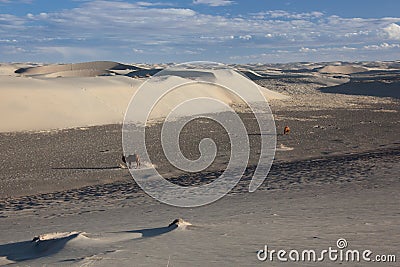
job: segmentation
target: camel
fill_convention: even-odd
[[[132,163],[136,162],[136,169],[140,168],[141,163],[140,162],[140,158],[138,154],[134,153],[133,155],[128,155],[126,158],[123,154],[122,156],[122,160],[127,166],[130,170]]]

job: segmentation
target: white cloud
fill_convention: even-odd
[[[0,39],[0,43],[15,43],[18,41],[15,39]]]
[[[312,48],[303,47],[299,49],[299,52],[307,53],[312,52],[348,52],[355,51],[360,48],[355,47],[345,46],[336,47],[326,46],[322,46],[324,47]]]
[[[144,53],[144,50],[138,49],[133,48],[132,51],[135,53],[139,53],[140,54]]]
[[[0,26],[20,26],[25,24],[25,19],[14,15],[8,14],[1,14],[0,12]]]
[[[256,13],[252,15],[258,16],[260,19],[260,16],[264,16],[275,19],[277,18],[292,19],[303,19],[318,18],[323,17],[324,13],[316,11],[313,12],[299,13],[290,12],[282,10],[271,10],[269,11]]]
[[[301,47],[299,50],[299,52],[305,53],[312,52],[316,52],[317,50],[318,49],[314,49],[305,47]]]
[[[392,23],[383,29],[384,31],[387,35],[389,39],[398,40],[400,40],[400,26],[394,23]]]
[[[345,34],[345,37],[349,37],[347,38],[353,37],[357,37],[363,35],[369,35],[370,33],[370,31],[366,30],[359,30],[361,31],[354,32],[350,32]]]
[[[28,51],[24,49],[24,48],[16,46],[2,46],[2,50],[0,54],[2,53],[6,55],[14,55],[24,53]]]
[[[152,6],[170,6],[174,5],[171,3],[155,2],[146,2],[142,1],[144,2],[136,2],[136,5],[141,6],[147,7]]]
[[[248,40],[252,39],[252,36],[250,35],[242,35],[238,37],[240,38],[238,39]]]
[[[193,4],[202,4],[212,6],[227,6],[232,4],[235,2],[228,0],[193,0]]]
[[[383,50],[387,49],[400,48],[400,44],[395,44],[381,43],[383,44],[375,45],[367,45],[363,47],[363,49],[368,50],[380,50],[384,49]]]

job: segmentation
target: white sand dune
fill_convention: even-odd
[[[133,66],[110,61],[93,61],[95,62],[90,62],[67,64],[56,64],[48,65],[33,67],[21,68],[15,71],[20,74],[27,76],[40,75],[48,77],[91,77],[108,74],[113,70],[139,70],[140,68]]]
[[[77,70],[63,71],[55,72],[44,75],[46,77],[50,78],[69,77],[93,77],[106,75],[110,75],[114,74],[114,73],[107,70],[97,70],[87,69],[83,69],[81,70]]]
[[[368,69],[360,66],[344,65],[337,66],[335,65],[329,65],[320,69],[319,72],[324,73],[343,74],[351,74],[355,73],[364,72],[368,71]]]
[[[246,94],[242,91],[240,94],[240,90],[248,91],[249,87],[258,88],[266,100],[277,99],[286,99],[287,96],[256,85],[240,74],[232,70],[223,69],[213,70],[194,69],[186,70],[175,69],[173,70],[163,71],[159,73],[145,84],[142,90],[146,91],[146,100],[155,99],[169,89],[175,88],[164,95],[158,102],[153,101],[155,105],[152,110],[149,117],[149,121],[156,121],[165,117],[172,112],[175,107],[186,101],[198,98],[210,98],[224,103],[231,106],[235,106],[237,110],[243,111],[246,104],[241,97]],[[181,108],[174,114],[179,117],[209,113],[215,113],[223,111],[222,107],[214,104],[216,102],[207,102],[200,106],[192,105],[188,105],[184,108]],[[147,116],[148,109],[139,107],[134,106],[133,109],[129,109],[127,115],[133,112],[137,115]],[[263,100],[261,95],[251,94],[249,99],[244,99],[250,103],[256,103]],[[237,94],[228,88],[233,88],[239,92]],[[143,107],[147,106],[144,103]]]
[[[146,79],[133,79],[124,75],[106,76],[96,76],[113,69],[120,69],[129,68],[130,66],[112,62],[90,62],[86,63],[19,68],[18,64],[8,66],[2,65],[0,69],[6,75],[0,75],[0,114],[7,114],[0,119],[0,132],[27,131],[36,131],[122,123],[126,109],[132,97]],[[163,105],[155,109],[152,114],[152,118],[164,117],[173,106],[188,98],[203,96],[215,98],[230,104],[241,102],[239,98],[232,95],[226,90],[216,86],[206,86],[194,83],[189,90],[175,90],[163,100]],[[198,79],[229,84],[231,75],[229,71],[216,70],[211,72],[191,70],[187,72],[166,72],[159,79],[161,90],[168,88],[172,84],[188,82]],[[287,97],[283,95],[264,88],[260,88],[267,99],[282,99]],[[134,108],[139,111],[143,108],[138,106]],[[17,73],[12,73],[15,68]],[[238,86],[236,83],[231,86]]]
[[[142,82],[122,76],[108,77],[78,78],[38,79],[33,78],[17,77],[5,77],[1,77],[0,90],[0,113],[8,116],[2,116],[0,127],[1,132],[57,129],[106,124],[121,123],[127,106],[132,95]]]

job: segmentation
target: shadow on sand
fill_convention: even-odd
[[[135,230],[131,230],[116,232],[117,233],[132,233],[141,234],[141,235],[142,238],[146,238],[153,237],[165,234],[174,230],[179,227],[175,224],[170,224],[170,225],[166,227],[152,228],[143,229]]]
[[[0,245],[0,258],[4,257],[8,260],[14,262],[19,262],[36,259],[53,255],[61,251],[69,241],[79,236],[80,232],[75,232],[65,236],[42,240],[36,237],[32,240],[5,244]],[[175,221],[166,227],[150,228],[144,229],[113,232],[113,234],[127,234],[124,238],[120,239],[115,236],[110,236],[114,242],[125,240],[145,238],[153,237],[165,234],[179,228]],[[133,237],[129,234],[138,234]],[[0,260],[0,266],[2,263]]]
[[[119,166],[108,166],[104,167],[57,167],[51,168],[54,170],[110,170],[121,169],[121,167]]]
[[[389,83],[381,82],[373,81],[375,82],[369,82],[351,81],[351,82],[343,84],[336,86],[321,88],[319,90],[325,93],[336,93],[350,95],[363,95],[368,96],[387,97],[400,98],[400,82],[393,82]]]
[[[53,239],[36,241],[34,240],[12,243],[0,245],[0,257],[6,257],[8,260],[16,262],[35,259],[52,255],[57,253],[63,249],[67,242],[77,237],[80,233],[76,233],[65,237]]]

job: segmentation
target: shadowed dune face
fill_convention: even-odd
[[[16,262],[24,261],[49,256],[57,253],[62,250],[69,241],[77,237],[80,233],[72,233],[63,237],[45,240],[32,240],[6,244],[0,245],[0,257],[6,257],[8,260]]]
[[[77,242],[69,245],[74,250],[80,247],[90,248],[88,251],[82,250],[82,255],[77,256],[77,259],[87,257],[94,253],[106,253],[112,251],[109,247],[116,243],[143,238],[147,238],[159,236],[170,232],[176,229],[181,228],[192,225],[180,218],[174,220],[172,223],[164,227],[150,228],[117,232],[115,232],[110,235],[100,238],[92,239],[84,235],[80,232],[58,233],[45,234],[34,238],[33,240],[11,243],[0,245],[0,265],[31,260],[51,256],[64,250],[71,240],[77,240]],[[65,259],[61,261],[72,261],[69,259]],[[84,242],[88,240],[94,242]],[[7,262],[3,262],[5,258]],[[74,262],[76,259],[72,259]]]
[[[387,97],[400,98],[400,82],[387,83],[379,81],[375,81],[371,82],[351,82],[335,86],[318,89],[322,92],[327,93],[354,95],[376,96],[381,97]]]
[[[121,233],[133,233],[140,234],[140,237],[143,238],[153,237],[165,234],[172,231],[177,228],[179,227],[175,224],[167,227],[153,228],[152,228],[136,230],[132,230],[120,232]]]

